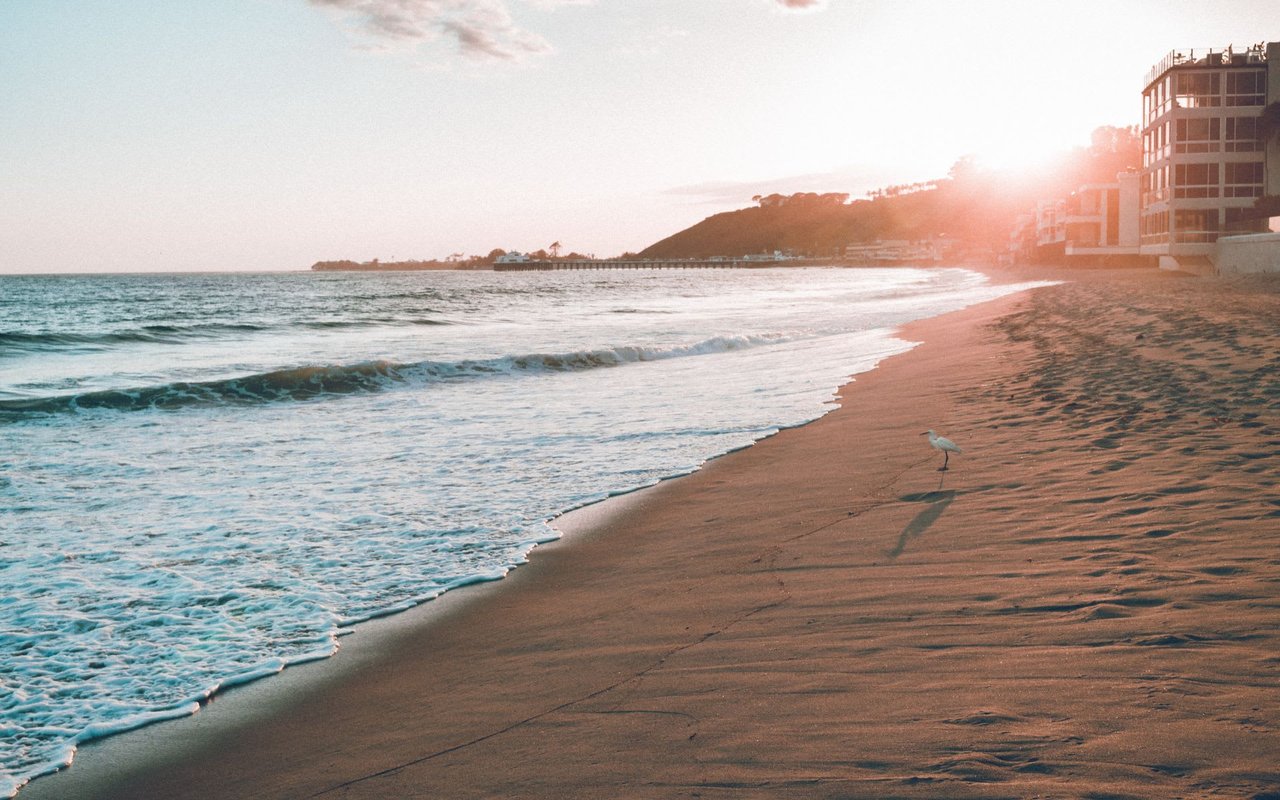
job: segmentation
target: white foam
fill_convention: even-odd
[[[37,363],[19,363],[5,376],[86,388],[225,379],[231,374],[267,374],[287,363],[488,365],[485,380],[400,382],[393,391],[351,394],[324,402],[221,405],[124,413],[100,410],[0,426],[0,791],[68,763],[78,742],[194,711],[214,691],[274,674],[289,664],[327,656],[350,625],[430,600],[449,589],[500,578],[526,560],[531,547],[557,537],[545,522],[562,511],[697,469],[708,459],[825,414],[846,377],[911,346],[890,334],[895,325],[1012,291],[961,271],[762,271],[622,274],[409,275],[339,277],[325,283],[272,283],[269,276],[228,276],[228,295],[275,303],[302,323],[375,308],[380,319],[421,317],[421,302],[458,324],[337,327],[291,339],[275,329],[236,343],[196,338],[184,346],[124,344],[115,363],[95,352]],[[200,314],[200,298],[180,293],[188,314]]]

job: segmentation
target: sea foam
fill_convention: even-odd
[[[340,631],[360,621],[411,607],[462,585],[501,578],[555,533],[545,523],[558,512],[693,470],[706,460],[824,414],[846,378],[911,345],[892,336],[893,326],[1016,290],[962,270],[728,270],[651,272],[2,278],[0,350],[0,650],[0,794],[67,762],[78,742],[192,711],[211,693],[335,651]]]

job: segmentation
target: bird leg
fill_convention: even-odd
[[[944,466],[940,467],[938,471],[947,471],[948,467],[947,465],[949,458],[949,452],[944,450]]]

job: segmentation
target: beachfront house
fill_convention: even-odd
[[[1135,263],[1139,261],[1139,188],[1140,176],[1132,171],[1117,174],[1115,182],[1085,184],[1065,198],[1038,202],[1034,215],[1015,229],[1011,249],[1028,255],[1028,260],[1056,262],[1121,263]],[[1033,237],[1033,244],[1025,241]]]
[[[1035,213],[1024,213],[1017,216],[1011,229],[1006,253],[1001,255],[1001,263],[1008,265],[1030,263],[1035,259],[1036,245],[1036,227],[1037,217]]]
[[[1268,105],[1280,102],[1280,41],[1237,49],[1173,51],[1153,67],[1146,78],[1142,102],[1143,165],[1141,182],[1140,254],[1158,259],[1160,267],[1198,272],[1238,271],[1240,258],[1270,260],[1280,269],[1280,234],[1268,237],[1268,219],[1254,206],[1259,197],[1280,195],[1280,137],[1267,132],[1262,113]]]
[[[1139,174],[1132,172],[1119,173],[1113,183],[1083,185],[1067,198],[1063,223],[1066,235],[1064,253],[1065,257],[1088,257],[1106,259],[1139,256]]]

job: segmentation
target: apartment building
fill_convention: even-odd
[[[1280,144],[1273,137],[1264,142],[1260,120],[1265,107],[1280,100],[1280,41],[1239,49],[1174,51],[1153,67],[1144,84],[1142,115],[1143,163],[1140,191],[1140,254],[1158,258],[1162,267],[1195,269],[1200,263],[1211,269],[1219,237],[1267,231],[1267,222],[1253,209],[1257,197],[1280,194]]]

